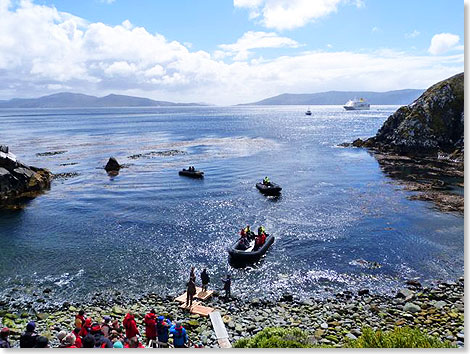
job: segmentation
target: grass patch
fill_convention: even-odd
[[[343,345],[346,348],[451,348],[455,347],[447,341],[443,342],[438,338],[432,336],[421,330],[408,327],[397,327],[392,331],[375,331],[368,327],[363,327],[361,336],[355,340],[346,339]],[[234,343],[234,348],[331,348],[331,346],[325,345],[318,345],[315,340],[308,332],[295,328],[284,328],[277,327],[273,328],[266,328],[250,338],[243,338]]]
[[[409,327],[397,327],[392,331],[383,332],[379,330],[375,331],[368,327],[364,327],[362,330],[362,335],[356,340],[350,340],[343,346],[349,348],[450,348],[454,347],[448,342],[443,342],[439,339],[424,332],[418,329],[414,329]]]

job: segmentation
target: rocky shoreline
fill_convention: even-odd
[[[214,297],[208,300],[203,304],[220,311],[232,343],[239,339],[249,337],[268,327],[295,327],[309,332],[312,343],[340,347],[348,340],[360,337],[362,326],[383,330],[390,330],[396,327],[408,326],[421,329],[431,335],[460,347],[464,345],[464,277],[454,282],[441,282],[429,287],[422,287],[418,281],[410,281],[398,292],[389,296],[371,294],[368,289],[363,289],[356,294],[346,291],[333,295],[326,299],[308,299],[300,300],[290,294],[284,294],[276,301],[257,298],[242,300],[234,298],[226,302],[216,292]],[[13,310],[8,301],[0,301],[0,320],[2,325],[10,328],[12,332],[11,338],[14,345],[18,345],[19,334],[23,331],[28,321],[35,320],[38,332],[50,338],[52,346],[58,346],[56,335],[62,328],[71,332],[75,315],[79,309],[84,309],[87,315],[100,323],[105,314],[121,321],[129,309],[135,313],[140,332],[146,333],[142,323],[143,317],[152,307],[158,313],[183,322],[193,343],[201,343],[207,347],[218,347],[215,335],[209,318],[195,315],[181,309],[173,296],[160,296],[156,294],[148,294],[139,299],[125,300],[120,292],[116,292],[113,296],[98,294],[88,304],[64,303],[46,310],[25,312],[18,308]]]
[[[464,72],[437,83],[428,89],[415,101],[411,104],[400,108],[386,120],[375,136],[364,140],[359,138],[350,143],[344,143],[339,146],[365,148],[369,150],[377,160],[382,170],[385,174],[398,182],[406,190],[416,192],[408,198],[412,200],[431,201],[441,211],[463,213],[464,208]]]

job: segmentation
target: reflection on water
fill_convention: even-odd
[[[33,201],[21,212],[4,211],[0,216],[0,287],[4,292],[16,287],[26,297],[37,289],[51,288],[53,299],[79,299],[97,290],[124,289],[130,294],[150,291],[166,293],[182,290],[190,266],[208,269],[214,288],[222,287],[221,278],[228,272],[232,273],[234,294],[277,295],[288,290],[304,296],[339,290],[367,287],[386,294],[406,278],[418,277],[423,281],[454,278],[463,273],[463,217],[434,210],[425,202],[407,200],[409,192],[397,189],[381,171],[377,161],[364,150],[336,147],[339,143],[373,135],[395,107],[384,107],[366,112],[344,112],[341,107],[316,107],[311,117],[304,116],[304,107],[193,107],[134,109],[0,110],[1,127],[0,138],[22,160],[30,164],[48,168],[54,173],[74,177],[55,179],[51,190]],[[261,262],[249,267],[234,269],[229,264],[226,249],[238,236],[239,229],[246,224],[262,225],[277,239]],[[254,186],[266,175],[283,188],[280,198],[265,197]],[[111,179],[102,168],[111,155],[127,167]],[[205,172],[204,181],[178,177],[178,170],[190,165]],[[378,268],[363,267],[357,260],[381,264]],[[66,151],[60,154],[35,155],[55,151]],[[177,150],[184,153],[163,153]]]

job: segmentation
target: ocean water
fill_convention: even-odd
[[[387,117],[396,110],[396,106],[376,106],[365,112],[346,112],[339,106],[314,106],[312,116],[304,116],[305,107],[296,106],[236,107],[208,107],[89,109],[42,109],[0,110],[0,144],[7,144],[20,160],[31,165],[48,168],[54,173],[75,173],[71,178],[54,180],[51,190],[32,201],[21,211],[0,211],[0,295],[14,289],[24,298],[50,287],[54,301],[86,299],[94,293],[116,289],[130,295],[151,292],[166,294],[182,291],[191,266],[195,266],[198,274],[206,266],[211,276],[212,287],[221,288],[221,279],[229,271],[233,277],[233,293],[238,296],[277,296],[286,291],[303,296],[319,296],[347,289],[354,291],[366,287],[375,292],[387,294],[401,285],[405,279],[418,278],[424,283],[455,278],[464,274],[464,225],[462,216],[437,211],[431,203],[407,200],[410,194],[383,173],[374,157],[364,149],[340,148],[337,144],[374,135]],[[239,229],[246,225],[263,225],[276,241],[263,259],[251,267],[235,269],[229,265],[226,249],[238,236]],[[255,184],[266,175],[284,189],[280,198],[267,198],[256,191]],[[102,168],[111,155],[126,166],[117,176],[110,178]],[[189,165],[205,171],[205,180],[192,180],[178,175],[178,170]],[[369,269],[361,260],[380,263],[381,268]],[[53,155],[42,155],[53,151],[61,153]]]

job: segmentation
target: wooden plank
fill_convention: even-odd
[[[212,296],[214,291],[213,290],[209,290],[205,292],[202,291],[202,289],[199,290],[195,297],[201,300],[206,300]]]
[[[191,313],[200,315],[206,317],[215,310],[212,308],[208,307],[197,304],[197,305],[191,307],[190,311]]]
[[[205,300],[211,297],[212,296],[214,291],[212,290],[208,290],[207,292],[203,292],[201,287],[196,287],[196,295],[193,297],[201,300]],[[183,303],[185,303],[187,298],[187,292],[185,292],[179,296],[176,299],[175,297],[175,301]]]
[[[190,310],[195,306],[199,305],[200,303],[201,302],[193,301],[192,305],[190,306],[186,306],[186,302],[182,303],[179,307],[183,309],[187,309]]]

